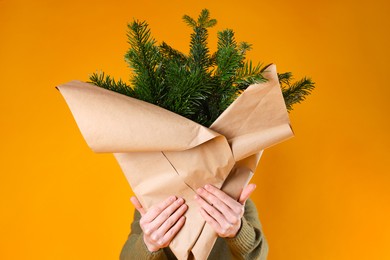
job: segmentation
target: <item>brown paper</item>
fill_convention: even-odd
[[[79,81],[68,82],[57,87],[65,99],[87,144],[96,152],[113,153],[121,167],[134,192],[143,206],[147,209],[171,195],[183,197],[189,207],[186,213],[186,223],[169,246],[178,259],[206,259],[210,252],[217,237],[216,233],[205,222],[199,213],[194,197],[196,189],[209,183],[221,188],[236,200],[253,175],[263,150],[292,136],[289,120],[277,77],[276,66],[271,64],[264,73],[267,82],[248,87],[208,129],[186,118],[151,104]]]

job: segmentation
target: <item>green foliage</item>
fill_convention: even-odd
[[[90,76],[91,83],[95,83],[94,84],[103,88],[117,92],[128,96],[135,97],[135,94],[133,89],[128,85],[120,79],[116,82],[113,78],[109,76],[104,74],[104,72],[95,73]]]
[[[160,46],[160,51],[166,60],[176,60],[184,64],[185,64],[188,59],[188,57],[182,53],[174,49],[166,43],[165,42],[161,42],[163,43]]]
[[[164,42],[158,45],[145,21],[134,21],[128,24],[128,31],[127,36],[130,47],[125,55],[125,60],[132,71],[131,86],[121,80],[117,81],[103,73],[93,73],[90,77],[90,82],[98,86],[155,104],[181,115],[206,126],[210,126],[217,118],[235,99],[238,95],[250,85],[266,81],[262,74],[265,68],[262,64],[253,65],[252,61],[246,61],[246,53],[252,48],[248,42],[236,42],[233,30],[228,29],[218,32],[218,41],[216,53],[210,53],[208,46],[208,29],[216,25],[217,21],[210,18],[209,10],[203,9],[197,19],[184,15],[183,20],[192,30],[190,38],[190,49],[188,55],[182,53]],[[292,73],[286,73],[278,74],[287,108],[291,110],[293,104],[301,102],[314,88],[314,84],[308,77],[292,83]]]
[[[131,81],[133,86],[137,86],[134,90],[136,93],[136,97],[140,99],[151,103],[158,104],[158,103],[165,91],[161,80],[163,76],[163,69],[161,65],[162,60],[162,56],[156,44],[156,40],[151,37],[151,33],[146,22],[133,21],[135,22],[128,24],[128,32],[127,36],[130,47],[125,56],[125,60],[129,65],[129,67],[133,70],[134,74]]]
[[[237,87],[241,90],[243,90],[247,88],[247,86],[257,83],[266,81],[262,75],[262,73],[265,67],[263,68],[262,64],[258,64],[254,66],[253,67],[252,61],[246,61],[243,65],[243,66],[238,69],[236,75],[236,81]]]
[[[288,111],[291,111],[293,108],[293,104],[300,103],[305,100],[306,96],[310,94],[313,89],[315,88],[314,83],[310,78],[305,77],[298,81],[291,83],[293,79],[292,73],[288,72],[286,73],[278,74],[279,80],[282,90],[282,92]]]

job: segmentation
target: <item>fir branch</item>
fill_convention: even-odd
[[[200,14],[197,21],[187,15],[183,15],[183,20],[193,29],[193,33],[191,34],[190,47],[190,56],[189,54],[190,67],[200,69],[207,73],[212,63],[211,63],[209,51],[207,44],[208,32],[207,28],[214,26],[218,22],[214,19],[210,19],[210,15],[208,9],[203,9]]]
[[[236,72],[242,65],[242,61],[245,57],[239,51],[234,35],[234,33],[231,29],[227,29],[218,33],[218,48],[216,54],[216,70],[214,76],[218,83],[217,88],[213,90],[213,96],[211,101],[217,105],[212,115],[213,118],[221,113],[231,104],[238,94],[238,90],[234,84],[233,85],[236,74]]]
[[[113,91],[123,94],[128,96],[135,97],[135,93],[133,89],[128,85],[120,79],[116,82],[113,78],[108,75],[105,75],[103,71],[98,73],[93,73],[89,78],[90,81],[87,81],[87,83],[91,83],[97,86]]]
[[[209,28],[215,26],[217,22],[215,19],[210,19],[210,14],[208,9],[203,9],[200,14],[198,18],[197,25],[197,26],[205,28]]]
[[[232,77],[236,74],[236,70],[242,66],[242,61],[244,57],[237,48],[237,44],[235,40],[234,33],[231,29],[227,29],[218,33],[218,46],[216,62],[217,68],[215,75],[219,77],[222,82],[224,82],[232,79]]]
[[[163,42],[162,43],[159,47],[162,54],[167,60],[171,60],[171,59],[179,61],[183,63],[186,63],[188,59],[188,57],[184,54],[168,45],[167,43]]]
[[[285,85],[289,86],[290,84],[290,80],[292,80],[293,76],[292,78],[292,73],[290,72],[286,72],[284,73],[278,73],[278,78],[281,85]]]
[[[245,56],[247,51],[250,51],[252,49],[252,45],[246,42],[240,42],[238,49],[241,55]]]
[[[202,100],[197,113],[197,118],[193,120],[199,122],[207,126],[211,125],[213,116],[212,117],[213,106],[218,106],[218,102],[210,102],[216,84],[212,76],[213,66],[216,59],[210,55],[209,49],[207,44],[208,36],[208,30],[206,29],[213,26],[218,22],[214,19],[210,19],[209,11],[204,8],[196,21],[187,15],[183,16],[183,20],[194,30],[191,34],[190,47],[190,51],[188,56],[187,65],[191,73],[197,75],[202,79],[203,85],[210,93],[207,99]]]
[[[197,21],[193,18],[187,15],[184,15],[182,18],[185,23],[192,28],[199,27],[206,28],[210,28],[216,25],[217,24],[217,20],[215,19],[210,19],[210,14],[208,9],[203,9],[198,17]]]
[[[263,71],[262,64],[260,63],[255,66],[252,65],[252,61],[246,61],[243,66],[237,70],[235,84],[237,84],[237,88],[240,90],[244,90],[245,89],[250,85],[266,81],[262,73]]]
[[[189,56],[190,66],[194,68],[201,69],[204,71],[207,71],[209,66],[211,65],[210,60],[209,50],[207,46],[207,42],[208,34],[207,29],[202,27],[196,27],[195,26],[194,31],[191,35],[190,48],[190,54]]]
[[[144,21],[134,21],[128,25],[128,32],[127,36],[130,47],[125,56],[125,60],[128,62],[129,66],[134,72],[135,74],[132,81],[134,88],[138,95],[138,98],[151,103],[157,104],[160,98],[163,88],[159,73],[161,68],[161,55],[157,46],[155,46],[156,40],[151,37],[151,33],[147,23]]]
[[[187,25],[193,28],[195,28],[197,26],[197,22],[194,19],[187,15],[184,15],[182,18],[185,23],[187,23]]]
[[[281,81],[281,86],[283,95],[286,105],[288,111],[291,111],[293,109],[293,105],[297,103],[300,103],[305,100],[307,95],[311,94],[315,87],[314,82],[309,78],[305,77],[298,81],[291,84],[290,81],[292,79],[291,72],[287,81]]]

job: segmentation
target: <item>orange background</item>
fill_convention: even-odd
[[[390,238],[389,95],[389,1],[334,0],[320,1],[257,0],[237,1],[102,1],[43,1],[0,0],[0,11],[1,146],[0,157],[0,259],[118,259],[120,250],[128,235],[133,209],[129,201],[132,191],[111,154],[94,154],[86,145],[62,97],[54,86],[74,79],[87,80],[89,74],[100,69],[111,75],[127,80],[130,73],[122,57],[127,49],[126,36],[126,24],[136,18],[149,21],[154,37],[160,42],[164,40],[184,52],[188,51],[190,29],[180,20],[183,14],[197,16],[202,8],[208,8],[219,23],[210,32],[210,45],[215,51],[217,29],[233,28],[239,41],[246,40],[254,45],[248,58],[266,63],[276,63],[280,72],[293,71],[297,78],[307,75],[313,78],[318,87],[310,97],[290,114],[296,137],[265,152],[253,181],[259,186],[253,197],[257,205],[270,247],[269,260],[352,259],[390,259]]]

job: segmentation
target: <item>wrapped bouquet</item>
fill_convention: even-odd
[[[252,177],[264,149],[293,136],[287,112],[293,104],[302,101],[314,87],[314,83],[306,78],[293,83],[291,73],[277,73],[275,65],[261,66],[245,60],[245,54],[252,47],[247,42],[236,43],[233,31],[228,29],[218,33],[218,50],[212,55],[207,46],[208,29],[216,24],[216,19],[210,19],[208,10],[203,10],[197,20],[187,16],[182,17],[192,28],[190,53],[186,55],[163,42],[159,46],[152,37],[147,22],[134,21],[128,25],[129,51],[124,55],[133,72],[131,85],[101,73],[92,74],[89,82],[73,81],[57,86],[68,105],[84,138],[93,151],[114,154],[134,192],[146,210],[172,194],[184,198],[188,206],[185,225],[170,244],[170,248],[179,259],[206,259],[212,248],[217,236],[200,215],[194,199],[196,189],[208,183],[212,184],[236,199]]]

